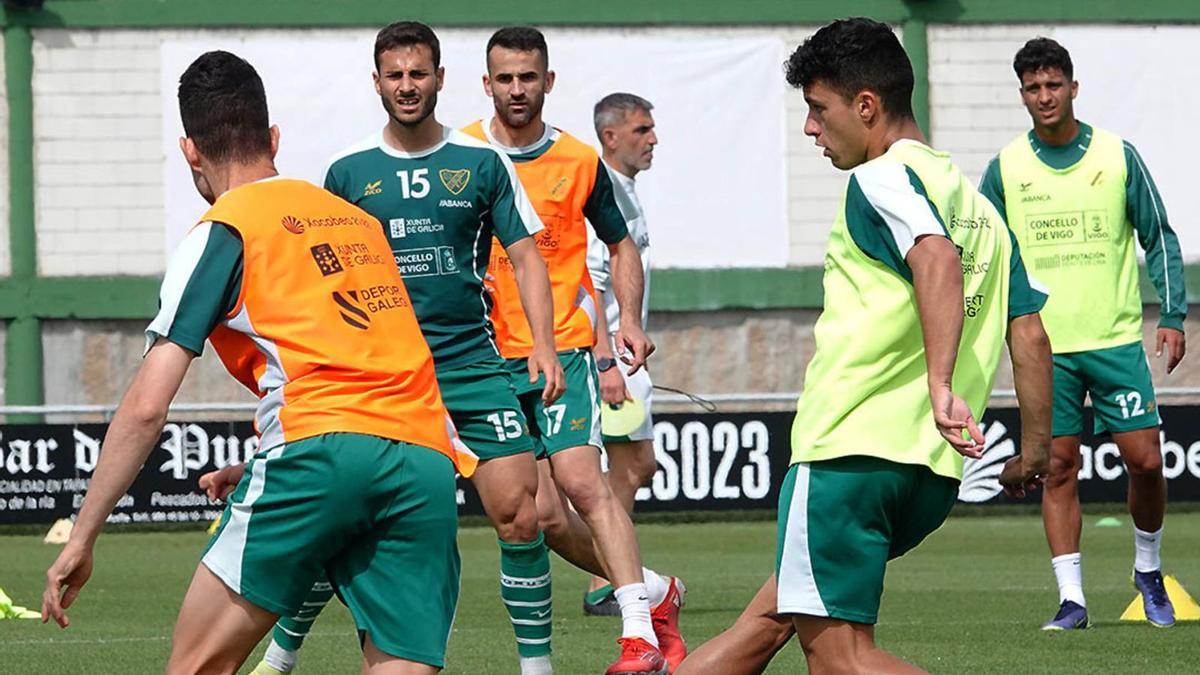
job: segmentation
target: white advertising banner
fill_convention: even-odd
[[[1195,170],[1192,161],[1200,147],[1200,143],[1193,131],[1196,110],[1200,108],[1200,90],[1191,85],[1190,64],[1200,63],[1200,26],[1068,26],[1055,29],[1053,37],[1071,52],[1076,78],[1081,84],[1074,108],[1079,119],[1119,134],[1138,149],[1158,187],[1186,260],[1200,259],[1200,229],[1192,221],[1200,210],[1200,193],[1191,181]]]
[[[772,37],[688,38],[684,35],[656,36],[646,33],[588,34],[547,31],[551,62],[558,79],[545,107],[545,120],[596,146],[591,107],[604,95],[617,91],[636,93],[652,101],[660,144],[652,169],[638,176],[638,191],[649,221],[657,267],[742,267],[786,265],[788,253],[786,138],[782,65],[785,55],[782,41]],[[165,205],[168,255],[207,206],[196,193],[177,145],[182,132],[176,97],[179,76],[198,55],[212,49],[227,49],[251,61],[265,81],[272,121],[281,128],[281,145],[277,165],[281,173],[320,183],[327,160],[338,151],[379,130],[387,120],[371,82],[373,31],[346,40],[302,41],[278,36],[163,43],[161,54]],[[441,122],[458,127],[491,114],[491,102],[481,87],[487,30],[440,31],[446,79],[435,114]]]

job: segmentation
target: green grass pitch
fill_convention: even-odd
[[[918,549],[890,566],[877,637],[883,646],[936,673],[1196,673],[1200,667],[1200,621],[1181,623],[1168,631],[1116,621],[1134,594],[1129,581],[1133,544],[1127,515],[1121,528],[1095,528],[1095,515],[1084,518],[1084,577],[1094,629],[1077,633],[1044,634],[1037,627],[1054,613],[1057,597],[1039,519],[1033,516],[1001,516],[953,518]],[[108,533],[98,543],[96,572],[71,613],[73,626],[65,631],[33,621],[0,621],[0,672],[27,675],[46,673],[161,673],[176,611],[206,538],[202,532]],[[774,539],[772,522],[645,525],[638,527],[646,561],[655,568],[683,576],[690,589],[681,627],[690,643],[696,646],[731,623],[772,567]],[[515,651],[504,611],[497,595],[497,552],[491,530],[465,527],[459,535],[463,561],[462,596],[448,656],[447,673],[516,673]],[[585,576],[555,559],[555,664],[560,675],[601,673],[615,655],[619,620],[583,617],[580,606]],[[19,605],[38,606],[45,569],[59,550],[32,536],[0,535],[0,584]],[[336,601],[318,621],[303,651],[297,673],[357,673],[357,646],[348,613]],[[1195,594],[1200,596],[1200,513],[1168,516],[1164,548],[1166,568]],[[803,673],[803,657],[794,643],[778,656],[768,673]]]

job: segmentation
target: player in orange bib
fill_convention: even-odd
[[[531,333],[520,302],[511,265],[497,245],[489,268],[495,305],[492,316],[501,355],[507,359],[532,432],[537,437],[540,472],[537,501],[541,524],[549,547],[577,566],[611,580],[623,616],[622,655],[607,674],[663,673],[687,653],[675,624],[682,600],[680,584],[643,568],[633,524],[601,472],[598,373],[593,347],[603,350],[600,368],[612,367],[610,345],[596,345],[597,306],[587,265],[588,221],[612,254],[613,287],[621,312],[615,343],[635,373],[654,348],[641,326],[643,275],[640,256],[616,201],[612,179],[595,149],[542,121],[543,102],[555,83],[543,34],[530,27],[501,28],[488,42],[484,91],[493,98],[496,115],[491,120],[472,123],[464,131],[503,150],[514,163],[518,176],[545,227],[535,240],[549,271],[554,302],[556,344],[566,377],[566,393],[551,406],[540,403],[540,384],[529,384],[524,360],[532,351]]]
[[[442,667],[459,588],[454,469],[470,474],[474,464],[458,452],[434,374],[434,365],[384,234],[375,218],[313,184],[279,177],[274,165],[279,129],[270,125],[262,82],[250,64],[228,52],[209,52],[195,61],[180,78],[179,101],[185,136],[180,143],[199,192],[213,205],[178,247],[162,283],[159,313],[148,327],[146,357],[109,426],[97,467],[68,544],[48,571],[41,615],[67,627],[67,610],[91,575],[94,543],[112,508],[134,480],[160,436],[170,403],[192,362],[209,339],[228,371],[261,399],[255,418],[261,449],[248,463],[185,596],[173,636],[167,673],[234,673],[279,616],[298,610],[316,577],[324,571],[348,606],[363,638],[364,672],[434,673]]]

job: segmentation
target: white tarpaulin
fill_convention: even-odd
[[[1192,183],[1193,159],[1200,145],[1194,133],[1196,110],[1200,108],[1200,91],[1192,84],[1191,65],[1200,62],[1200,28],[1193,26],[1076,26],[1057,28],[1053,37],[1069,50],[1080,89],[1075,104],[1076,115],[1084,121],[1117,133],[1134,145],[1141,154],[1161,194],[1169,218],[1179,238],[1185,260],[1200,259],[1200,229],[1192,221],[1200,210],[1200,193]]]
[[[591,107],[601,96],[616,91],[633,92],[653,101],[659,144],[653,168],[638,177],[638,188],[654,241],[656,267],[784,266],[788,255],[783,63],[785,45],[771,37],[704,38],[654,37],[643,34],[585,35],[547,31],[552,67],[558,79],[545,107],[545,120],[596,146]],[[301,41],[294,38],[273,37],[164,43],[161,53],[165,203],[168,253],[207,207],[192,187],[190,174],[177,148],[181,130],[176,95],[179,76],[196,56],[210,49],[227,49],[251,61],[265,81],[272,121],[281,128],[281,150],[276,164],[282,173],[320,183],[328,157],[383,127],[386,117],[371,82],[373,32],[342,41]],[[441,36],[446,79],[436,113],[444,124],[460,126],[492,113],[481,84],[487,31],[442,31]]]

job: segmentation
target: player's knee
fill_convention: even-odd
[[[1056,488],[1070,485],[1075,483],[1080,469],[1080,458],[1078,454],[1063,455],[1052,454],[1050,464],[1050,469],[1046,481],[1047,487]]]
[[[855,649],[832,649],[824,645],[819,647],[814,643],[806,644],[802,642],[809,673],[813,675],[856,675],[864,671],[859,665],[859,661]]]
[[[164,670],[165,675],[189,675],[195,673],[211,673],[215,675],[233,675],[240,664],[232,662],[227,658],[223,658],[220,654],[202,654],[193,650],[181,649],[177,646],[173,648],[167,664]]]
[[[641,487],[649,483],[657,470],[657,464],[652,447],[649,452],[638,452],[633,465],[632,470],[635,480],[635,487]]]
[[[602,480],[588,481],[577,480],[560,485],[574,507],[585,520],[592,514],[604,508],[607,503],[613,501],[613,494],[607,482]]]
[[[539,500],[536,509],[536,523],[549,542],[558,542],[568,534],[569,526],[566,514],[557,500]]]
[[[508,542],[530,542],[536,538],[539,527],[540,515],[533,501],[529,500],[528,504],[524,504],[512,512],[510,517],[494,523],[497,534],[501,540]]]
[[[1161,452],[1154,450],[1139,453],[1135,456],[1125,457],[1125,462],[1126,468],[1131,477],[1153,476],[1162,475],[1162,459]]]

